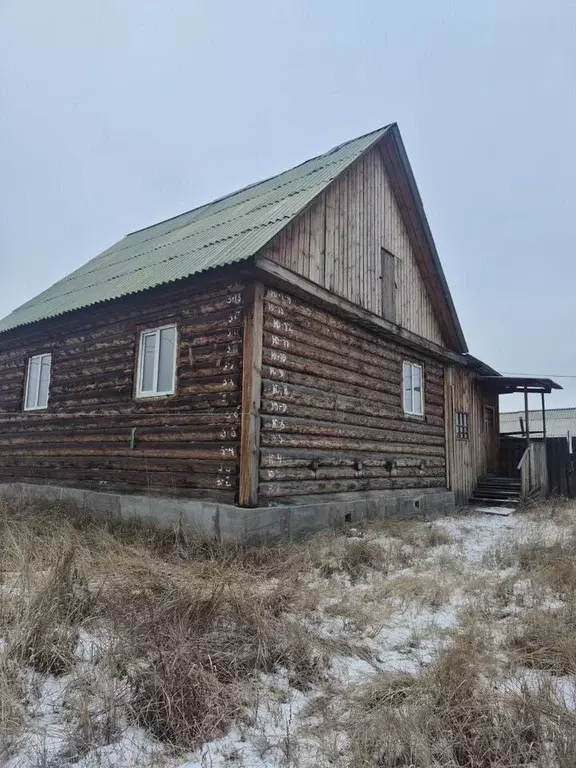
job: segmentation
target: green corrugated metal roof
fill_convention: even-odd
[[[274,177],[250,186],[196,209],[129,235],[0,321],[0,332],[137,292],[215,268],[248,259],[264,246],[355,160],[384,135],[389,127],[385,127],[341,145],[326,153]]]

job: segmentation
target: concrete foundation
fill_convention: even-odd
[[[338,496],[309,501],[301,504],[248,509],[214,502],[97,492],[73,488],[23,483],[0,484],[0,495],[16,496],[23,499],[71,502],[93,517],[128,521],[136,519],[143,522],[166,528],[178,526],[224,542],[262,543],[301,538],[326,528],[364,519],[391,518],[435,517],[451,513],[455,508],[454,494],[444,489],[402,490],[366,493],[362,497]]]

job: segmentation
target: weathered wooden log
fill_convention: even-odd
[[[433,478],[420,477],[416,478],[373,478],[311,481],[291,482],[260,483],[260,492],[263,498],[302,496],[314,494],[330,494],[357,491],[364,491],[429,488],[442,487],[445,483],[444,478]]]
[[[171,493],[214,490],[215,498],[233,500],[236,490],[239,459],[243,286],[221,274],[217,277],[187,281],[78,312],[0,336],[0,476],[25,480],[60,478],[69,484],[102,489],[115,487],[147,492],[154,477],[154,486]],[[134,398],[140,331],[172,322],[178,323],[177,393],[174,397]],[[53,356],[48,410],[23,412],[24,387],[28,357],[48,350]]]
[[[283,311],[280,316],[284,321],[296,320],[306,328],[309,322],[318,324],[310,327],[332,329],[367,342],[382,349],[384,354],[389,356],[396,355],[398,359],[406,356],[410,351],[399,341],[395,341],[389,337],[381,337],[355,323],[315,306],[310,303],[276,289],[269,289],[266,295],[266,306],[272,314],[278,314],[279,308]],[[441,376],[443,372],[443,363],[428,356],[427,359],[432,371]],[[277,309],[272,309],[273,305]]]
[[[329,451],[295,449],[291,448],[263,447],[261,453],[261,467],[307,467],[311,468],[322,467],[366,467],[370,466],[379,467],[385,466],[390,469],[402,467],[445,467],[445,456],[407,456],[401,452],[391,453],[360,451],[335,450]]]
[[[269,447],[299,447],[303,449],[337,450],[344,446],[341,438],[317,436],[284,435],[275,433],[263,432],[261,438],[261,445]],[[444,455],[444,445],[437,445],[423,446],[401,443],[384,443],[375,441],[352,439],[347,439],[345,443],[346,450],[379,452],[384,453],[400,453],[408,455]]]
[[[338,479],[403,478],[445,478],[445,469],[442,465],[437,467],[404,467],[388,471],[385,467],[367,467],[357,470],[352,467],[322,467],[317,469],[305,468],[292,468],[286,467],[260,470],[260,477],[262,482],[281,482],[307,480],[305,481]]]
[[[316,421],[279,415],[280,416],[262,416],[262,432],[272,432],[283,435],[322,435],[346,439],[350,438],[376,440],[386,443],[390,442],[420,445],[444,445],[444,434],[436,428],[436,434],[431,430],[425,432],[415,433],[408,431],[401,431],[390,429],[382,429],[365,426],[357,426],[334,422]]]
[[[338,419],[339,423],[358,425],[405,432],[444,435],[444,427],[442,419],[427,415],[421,423],[394,418],[395,413],[374,403],[352,398],[345,398],[339,395],[331,396],[319,391],[317,396],[308,394],[307,398],[308,402],[314,402],[313,407],[302,404],[305,398],[299,399],[300,392],[294,394],[290,399],[284,398],[277,400],[265,397],[262,402],[262,413],[274,416],[284,416],[331,422]],[[379,411],[383,415],[376,415]]]

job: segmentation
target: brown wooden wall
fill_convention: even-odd
[[[0,481],[31,481],[106,490],[150,491],[234,501],[237,487],[241,382],[243,302],[242,275],[235,271],[220,271],[217,278],[185,281],[0,335]],[[177,395],[169,397],[133,399],[139,330],[172,322],[178,323]],[[49,406],[46,411],[22,412],[27,357],[42,352],[53,353]],[[131,429],[136,428],[135,449],[130,448]]]
[[[405,328],[427,339],[443,345],[443,338],[430,296],[418,265],[414,249],[380,152],[377,147],[364,155],[321,195],[315,203],[279,234],[263,255],[337,294],[381,316],[387,286],[383,286],[381,249],[385,248],[396,257],[396,322]]]
[[[315,307],[310,303],[273,289],[268,289],[265,295],[262,379],[261,430],[260,503],[310,495],[388,489],[446,487],[443,365],[430,357],[415,353],[351,322]],[[425,420],[404,418],[402,406],[402,362],[404,358],[424,364]]]
[[[490,394],[483,391],[478,376],[473,371],[462,366],[453,365],[446,368],[446,437],[449,486],[455,493],[457,503],[466,504],[480,477],[485,473],[498,473],[498,426],[499,420],[498,395]],[[465,412],[469,414],[469,440],[457,439],[455,428],[455,412]]]

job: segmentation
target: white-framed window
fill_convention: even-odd
[[[469,440],[469,416],[468,412],[456,412],[455,417],[455,422],[456,438],[463,440]]]
[[[52,355],[48,353],[30,357],[27,366],[26,385],[24,403],[24,411],[47,409],[48,404],[51,370],[51,361]]]
[[[171,395],[175,393],[176,379],[177,345],[177,329],[174,324],[153,329],[145,330],[140,333],[139,357],[136,393],[136,397],[143,397]]]
[[[404,413],[411,415],[423,416],[424,412],[423,389],[423,369],[422,365],[404,360],[403,365],[403,403]]]

